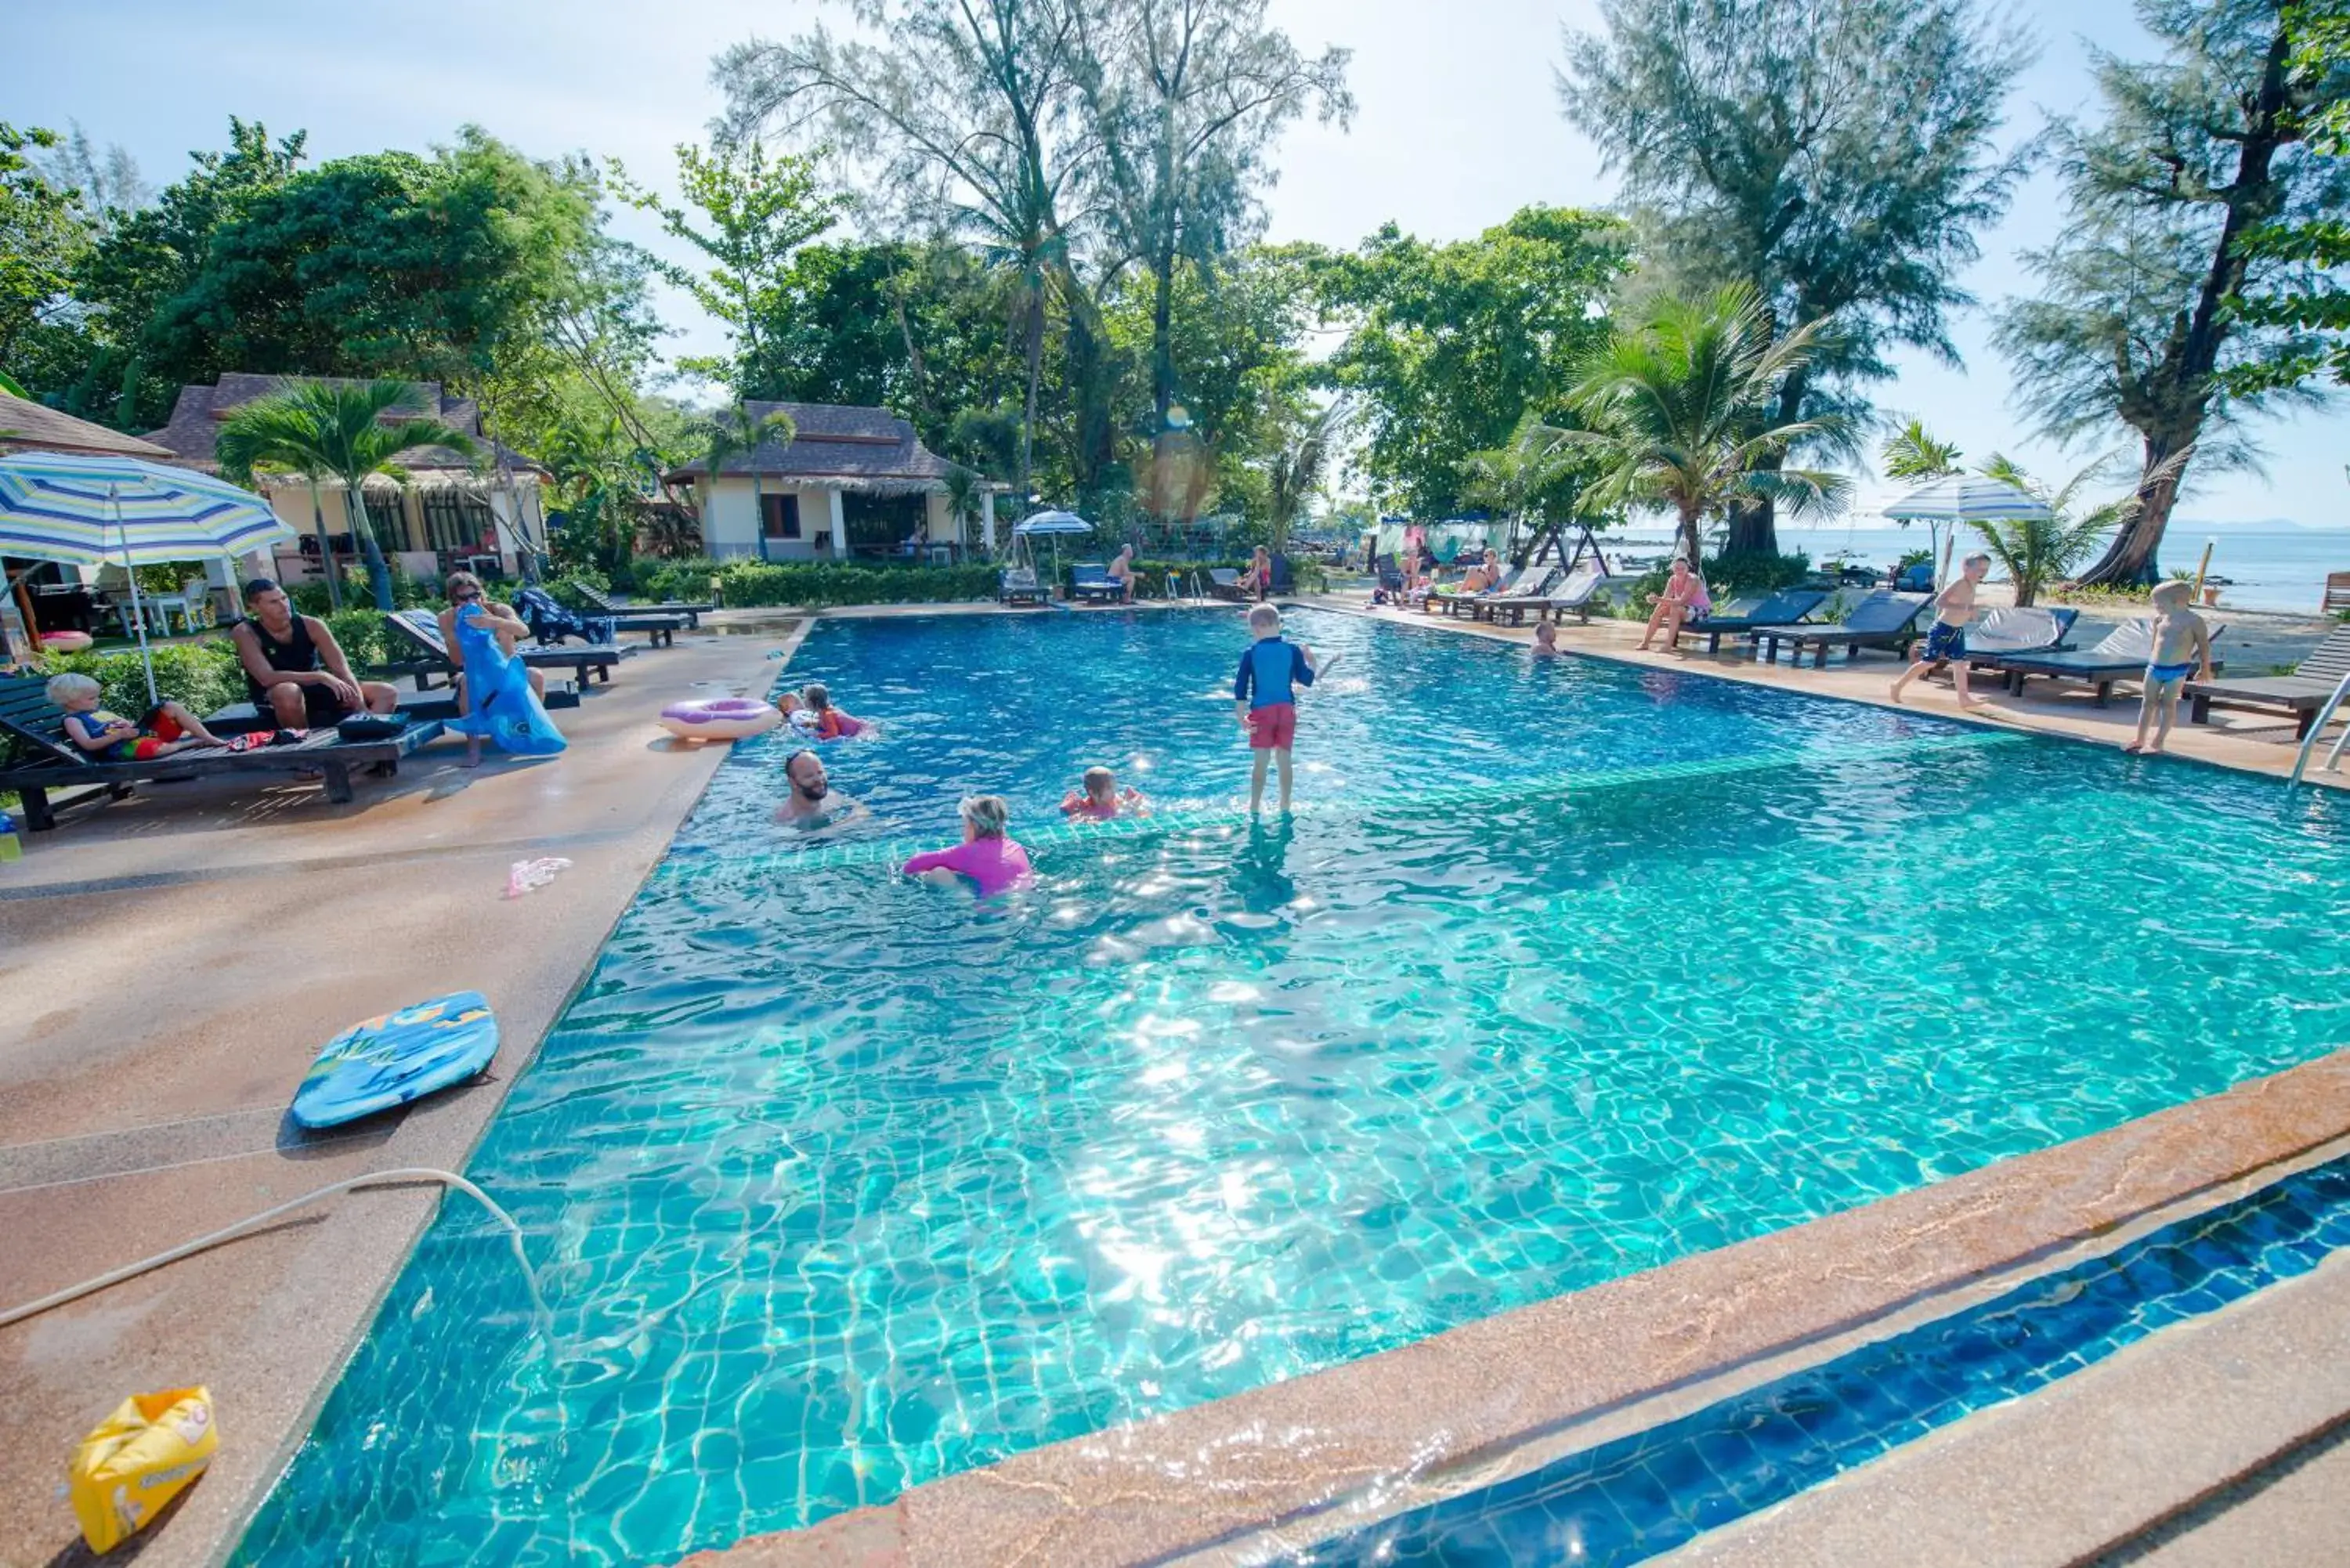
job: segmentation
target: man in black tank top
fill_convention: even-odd
[[[244,668],[249,694],[260,712],[284,729],[322,728],[363,710],[379,715],[390,713],[398,704],[398,691],[388,682],[358,680],[330,629],[318,618],[296,614],[285,590],[269,578],[255,578],[244,587],[246,618],[234,623],[231,634]]]

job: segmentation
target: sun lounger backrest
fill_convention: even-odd
[[[442,637],[437,617],[431,611],[420,607],[393,611],[387,618],[388,624],[432,657],[445,660],[448,657],[448,650]]]
[[[1607,574],[1594,562],[1580,565],[1546,595],[1555,602],[1564,602],[1571,606],[1580,605],[1590,597],[1607,581]]]
[[[610,595],[581,580],[572,579],[572,589],[597,609],[612,610],[619,607]]]
[[[1970,652],[1981,653],[2020,652],[2051,648],[2061,639],[2070,619],[2050,609],[2038,607],[2003,607],[1992,609],[1967,631],[1967,646]]]
[[[1748,594],[1736,597],[1714,607],[1711,614],[1716,618],[1744,620],[1753,617],[1756,612],[1773,605],[1778,596],[1774,594]]]
[[[2087,650],[2090,654],[2103,656],[2116,661],[2143,660],[2150,656],[2153,644],[2151,618],[2141,618],[2126,622],[2116,628]]]
[[[1827,590],[1799,588],[1783,590],[1773,596],[1763,610],[1757,611],[1753,619],[1779,624],[1795,624],[1814,612],[1830,597]]]
[[[1218,587],[1234,587],[1238,585],[1240,574],[1237,569],[1228,568],[1211,568],[1209,573],[1210,580]]]
[[[1007,589],[1023,588],[1032,588],[1037,586],[1038,580],[1035,569],[1030,566],[1014,566],[1004,569],[1002,579],[1003,587]]]
[[[1843,625],[1851,631],[1877,633],[1900,631],[1911,624],[1927,605],[1926,598],[1901,595],[1880,590],[1863,599],[1844,618]]]
[[[1081,562],[1072,564],[1072,583],[1087,585],[1108,582],[1108,578],[1106,563]]]
[[[2296,669],[2296,674],[2303,677],[2337,682],[2350,672],[2350,626],[2344,626],[2331,632]]]
[[[63,711],[47,699],[44,677],[0,678],[0,731],[12,744],[0,744],[0,761],[5,761],[10,750],[26,753],[26,761],[87,764],[91,759],[66,738],[63,728]]]

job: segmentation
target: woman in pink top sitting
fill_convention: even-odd
[[[942,883],[962,877],[975,883],[980,898],[992,898],[1026,881],[1032,873],[1025,849],[1007,837],[1008,805],[1000,794],[966,797],[960,805],[964,841],[952,848],[919,855],[905,863],[902,873]]]

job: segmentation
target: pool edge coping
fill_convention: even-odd
[[[847,1562],[918,1567],[974,1561],[1119,1563],[1168,1561],[1330,1511],[1388,1475],[1461,1469],[1586,1419],[1838,1336],[1998,1272],[2019,1269],[2207,1192],[2264,1176],[2350,1133],[2350,1046],[2307,1063],[2081,1137],[1722,1248],[1497,1314],[1334,1367],[1038,1449],[916,1486],[890,1501],[683,1556],[680,1568],[758,1568]],[[1452,1417],[1435,1435],[1389,1419],[1393,1410],[1435,1406]]]

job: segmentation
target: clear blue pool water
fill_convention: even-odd
[[[1244,634],[1234,613],[821,622],[791,665],[885,732],[828,751],[837,784],[875,808],[859,837],[810,847],[773,827],[782,746],[739,746],[495,1122],[469,1169],[522,1220],[556,1323],[549,1349],[499,1231],[451,1205],[426,1236],[241,1552],[244,1562],[652,1562],[820,1518],[1036,1445],[1256,1386],[2101,1128],[2350,1044],[2350,815],[2340,799],[2213,771],[1844,704],[1329,616],[1293,616],[1305,641],[1346,659],[1301,713],[1299,815],[1253,829],[1231,809],[1249,766],[1227,694]],[[889,857],[952,837],[956,799],[979,786],[1006,793],[1041,880],[997,906],[895,878]],[[1059,831],[1051,807],[1091,761],[1112,763],[1165,808],[1150,831]]]

